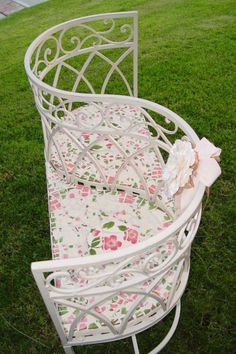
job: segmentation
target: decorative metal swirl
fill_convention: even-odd
[[[67,332],[65,334],[70,341],[83,339],[83,335],[87,336],[87,331],[78,331],[78,327],[81,321],[87,316],[92,317],[101,324],[101,331],[109,334],[122,335],[129,329],[135,328],[137,321],[134,314],[144,301],[150,300],[153,302],[152,309],[147,316],[143,315],[138,318],[139,323],[151,323],[153,316],[160,312],[159,317],[173,306],[177,292],[181,295],[186,285],[187,278],[185,274],[188,274],[191,240],[194,236],[198,227],[201,211],[199,209],[177,234],[170,237],[164,242],[152,246],[144,252],[130,258],[124,257],[118,261],[102,262],[98,264],[84,264],[75,268],[56,271],[48,275],[43,276],[45,287],[49,294],[51,302],[58,308],[65,307],[75,309],[73,320],[68,326]],[[109,304],[114,297],[120,296],[120,294],[132,295],[136,296],[117,325],[106,313],[99,312],[99,307],[110,305]],[[172,272],[174,276],[169,291],[168,299],[164,300],[157,292],[158,287],[169,272]],[[173,247],[170,254],[158,256],[160,250],[171,242]],[[95,333],[101,333],[98,328]],[[89,300],[92,296],[93,300]]]
[[[159,196],[162,192],[162,187],[161,183],[153,195],[149,191],[147,183],[144,177],[144,172],[137,168],[135,161],[144,153],[151,149],[163,166],[164,164],[163,151],[169,152],[171,143],[166,135],[175,133],[179,127],[175,124],[174,131],[164,130],[159,122],[158,125],[144,109],[139,110],[143,113],[138,117],[126,111],[125,116],[123,110],[124,105],[112,104],[99,104],[92,101],[89,106],[73,111],[68,110],[69,101],[60,98],[57,106],[53,106],[50,96],[44,95],[42,92],[41,98],[36,98],[36,103],[40,112],[42,113],[42,119],[46,118],[45,123],[45,129],[48,131],[47,136],[46,155],[48,160],[61,176],[65,176],[68,182],[73,182],[80,181],[78,174],[79,167],[83,162],[84,158],[88,159],[96,169],[100,176],[100,182],[98,182],[109,190],[114,190],[117,188],[124,188],[124,186],[119,186],[119,179],[124,170],[130,165],[143,187],[143,191],[136,191],[149,200],[155,201],[160,208],[173,218],[174,216],[172,209],[165,204]],[[113,182],[109,185],[106,178],[106,173],[104,169],[93,151],[94,146],[103,143],[105,140],[115,148],[123,162],[117,170]],[[64,134],[73,144],[78,151],[78,154],[72,170],[68,172],[64,157],[60,150],[59,141],[60,134]],[[140,141],[140,145],[136,150],[129,154],[126,151],[128,147],[121,144],[120,140],[125,137]],[[97,136],[89,144],[85,145],[81,139],[80,134],[88,133]],[[56,150],[59,159],[56,167],[51,157],[52,148]],[[150,129],[154,129],[158,132],[155,137],[150,136]],[[95,109],[96,114],[91,120],[91,114],[90,109]],[[40,100],[44,105],[46,109],[41,109]],[[140,131],[145,128],[145,135]],[[115,115],[111,114],[114,110]]]
[[[153,246],[143,254],[115,263],[101,264],[94,266],[82,267],[76,271],[69,270],[65,272],[55,272],[49,275],[46,279],[46,286],[55,293],[72,295],[73,294],[86,294],[90,289],[99,288],[104,288],[105,294],[110,288],[109,292],[118,291],[140,285],[152,279],[153,277],[159,281],[166,272],[177,263],[180,255],[181,254],[185,255],[186,250],[178,242],[178,237],[171,239],[173,247],[169,255],[163,248],[164,253],[160,254],[162,248],[170,243],[170,239],[167,243],[157,246]],[[58,279],[63,279],[62,285],[59,287],[56,286]],[[78,280],[83,280],[82,285],[78,285]],[[194,234],[196,227],[191,230],[191,234]],[[187,230],[189,224],[186,223],[185,230]]]
[[[51,298],[54,303],[60,306],[70,307],[78,310],[77,314],[70,325],[68,337],[71,341],[75,335],[77,326],[85,315],[89,315],[100,321],[107,330],[114,334],[120,334],[124,333],[127,327],[132,325],[133,318],[133,314],[143,301],[147,299],[152,299],[156,304],[155,312],[160,307],[164,312],[171,306],[171,302],[176,291],[180,287],[186,256],[186,262],[189,257],[189,252],[182,252],[177,241],[175,243],[175,248],[172,253],[171,257],[167,258],[163,261],[156,255],[157,247],[152,247],[149,251],[149,256],[145,253],[129,259],[124,259],[117,263],[101,264],[97,266],[84,266],[80,269],[72,271],[70,270],[63,272],[54,272],[45,278],[45,283],[46,287],[51,293]],[[118,296],[122,291],[126,294],[136,294],[137,298],[132,304],[118,326],[111,322],[111,320],[105,315],[96,310],[99,306],[106,305],[114,296]],[[155,289],[165,276],[171,269],[175,274],[167,305],[162,297],[155,293]],[[149,268],[150,262],[159,263],[159,275],[154,271],[153,267]],[[88,301],[91,291],[96,294],[92,303]],[[82,304],[77,301],[81,295],[84,299]],[[62,282],[59,287],[56,285],[59,278]],[[145,321],[145,317],[138,320]],[[78,287],[80,281],[83,285]]]
[[[129,24],[122,24],[119,29],[120,33],[129,34],[125,39],[113,41],[107,38],[108,35],[115,31],[116,27],[115,19],[110,19],[106,19],[102,22],[106,25],[109,25],[108,29],[101,31],[96,30],[92,27],[86,24],[78,24],[74,27],[70,27],[59,32],[51,35],[41,42],[35,52],[34,62],[32,70],[36,75],[42,79],[48,71],[50,69],[59,63],[64,61],[68,58],[79,54],[79,52],[83,50],[88,52],[105,45],[120,45],[120,47],[132,44],[133,34],[133,27]],[[83,31],[90,32],[86,36],[82,37],[82,35],[73,35],[69,38],[66,38],[70,30]],[[65,47],[65,43],[72,43],[72,48],[68,50]],[[86,44],[93,39],[94,39],[92,46],[86,48]],[[44,66],[44,68],[40,69],[41,67]],[[52,58],[48,58],[51,56],[52,54]]]

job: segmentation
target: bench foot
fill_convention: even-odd
[[[66,354],[75,354],[74,350],[73,350],[72,346],[63,346],[65,353]]]
[[[147,354],[156,354],[158,353],[165,347],[172,337],[177,327],[179,321],[180,315],[181,306],[180,299],[176,305],[176,310],[174,319],[171,327],[169,331],[162,341],[150,352]],[[132,335],[132,340],[135,354],[140,354],[137,341],[135,334],[133,337]]]

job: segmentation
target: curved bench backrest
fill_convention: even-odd
[[[54,87],[67,90],[73,92],[94,93],[109,93],[109,84],[112,93],[126,94],[137,97],[137,12],[125,12],[123,13],[116,13],[97,15],[76,19],[54,27],[40,35],[33,44],[31,56],[31,69],[35,76]],[[54,96],[49,100],[54,104]]]
[[[26,69],[34,92],[36,105],[41,115],[45,144],[45,155],[46,159],[60,175],[66,178],[67,182],[79,182],[97,186],[111,190],[119,188],[129,192],[138,193],[153,201],[161,178],[161,171],[164,164],[164,160],[160,148],[167,151],[170,147],[170,142],[164,138],[165,132],[137,102],[133,99],[130,104],[118,103],[116,99],[108,103],[104,100],[93,100],[97,92],[103,94],[107,92],[108,85],[115,92],[115,88],[126,88],[121,92],[133,96],[137,96],[137,12],[126,12],[91,16],[74,20],[57,26],[45,32],[33,42],[26,54]],[[125,66],[121,70],[121,64],[131,56],[131,68],[126,61]],[[90,98],[89,106],[83,98],[84,92]],[[60,96],[61,90],[65,90],[70,98]],[[122,86],[114,78],[115,73],[121,81]],[[79,95],[80,100],[74,99],[73,93]],[[153,181],[153,175],[160,177],[158,181]],[[124,73],[124,69],[128,69],[128,77]],[[155,166],[155,171],[151,170],[149,166]],[[27,66],[27,62],[31,61],[31,67]],[[153,137],[150,131],[155,132]]]
[[[129,193],[137,193],[150,200],[157,200],[158,191],[161,187],[161,178],[162,169],[179,127],[190,137],[191,131],[182,124],[178,116],[158,105],[151,105],[135,97],[121,96],[115,96],[103,94],[110,83],[112,84],[111,88],[118,87],[113,79],[114,72],[118,75],[130,95],[137,95],[137,12],[131,12],[96,15],[73,20],[56,26],[45,32],[33,42],[26,53],[25,66],[34,94],[36,105],[41,116],[45,145],[45,158],[61,176],[65,178],[69,183],[78,182],[112,190],[121,189]],[[132,67],[130,71],[132,78],[132,85],[119,67],[128,56],[132,56]],[[104,79],[101,63],[97,63],[92,71],[91,66],[96,57],[109,67]],[[94,84],[99,82],[100,76],[103,77],[97,92],[102,94],[95,94]],[[90,93],[85,93],[81,84],[85,85]],[[173,123],[171,129],[166,125],[169,121]],[[116,55],[111,60],[107,55]],[[88,74],[92,75],[92,81],[88,78]],[[154,111],[155,119],[150,116]]]

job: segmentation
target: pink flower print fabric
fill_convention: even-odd
[[[93,127],[101,121],[101,110],[106,112],[108,125],[103,127],[108,132],[115,128],[126,128],[133,122],[133,126],[130,132],[135,136],[123,135],[115,136],[115,141],[110,139],[105,135],[103,139],[98,133],[91,133],[74,130],[70,132],[74,137],[84,147],[89,147],[90,156],[97,162],[105,177],[105,181],[99,170],[95,165],[92,160],[85,155],[78,164],[77,159],[81,151],[74,141],[60,129],[54,135],[54,142],[52,142],[50,161],[61,175],[66,175],[61,160],[58,154],[58,147],[63,157],[67,171],[76,181],[86,182],[107,183],[112,185],[115,181],[119,186],[128,187],[135,189],[140,188],[145,190],[145,185],[150,194],[155,193],[156,185],[161,181],[162,173],[160,162],[154,149],[149,146],[149,141],[150,133],[145,122],[145,118],[139,108],[128,106],[130,105],[113,105],[109,108],[104,104],[99,108],[93,105],[87,105],[72,112],[74,114],[69,117],[64,117],[64,120],[80,126],[84,129]],[[132,164],[125,164],[125,156],[129,157],[133,155]],[[135,169],[142,171],[142,179]],[[121,171],[118,170],[124,165]],[[119,176],[116,175],[119,171]]]
[[[123,191],[112,192],[106,191],[100,191],[91,187],[77,184],[75,185],[69,185],[62,179],[58,177],[57,173],[48,165],[47,170],[49,201],[49,208],[52,244],[52,253],[54,259],[62,259],[87,255],[92,255],[116,251],[126,247],[130,247],[151,237],[155,236],[163,229],[171,225],[172,219],[154,204],[137,195],[133,195]]]

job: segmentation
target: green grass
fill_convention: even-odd
[[[0,221],[1,239],[0,264],[0,353],[35,353],[40,354],[63,353],[58,339],[30,272],[30,262],[50,259],[49,233],[43,151],[43,142],[39,117],[34,105],[31,91],[23,67],[23,60],[26,49],[33,39],[44,30],[63,21],[90,14],[137,9],[139,14],[139,96],[167,106],[181,115],[196,131],[200,136],[205,136],[222,148],[222,175],[212,188],[209,200],[204,200],[204,210],[200,229],[193,245],[191,276],[183,299],[182,314],[176,335],[162,353],[177,354],[230,354],[235,352],[236,345],[232,324],[235,313],[234,299],[235,295],[234,262],[233,248],[235,244],[235,196],[235,134],[236,124],[235,99],[236,9],[234,0],[122,0],[118,1],[84,0],[53,0],[36,7],[24,10],[0,22]],[[171,319],[168,319],[148,332],[139,336],[142,353],[148,352],[167,330]],[[79,353],[132,353],[129,339],[122,342],[79,349]],[[22,332],[45,345],[45,347],[18,332]]]

